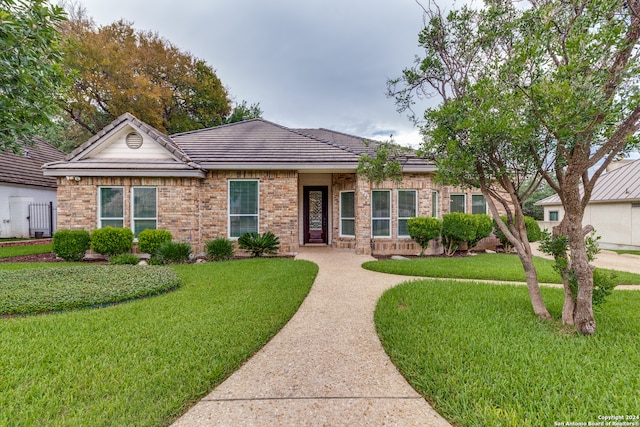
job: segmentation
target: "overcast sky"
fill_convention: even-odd
[[[387,79],[400,76],[402,69],[410,65],[420,50],[417,45],[417,36],[422,26],[422,11],[415,0],[93,0],[81,0],[90,16],[101,26],[122,18],[132,21],[136,29],[156,31],[181,49],[207,61],[237,102],[245,100],[250,104],[259,102],[266,119],[288,127],[322,127],[369,138],[386,139],[392,134],[398,143],[417,145],[420,139],[417,131],[405,115],[397,112],[393,100],[385,96]]]

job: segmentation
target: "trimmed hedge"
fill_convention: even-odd
[[[407,220],[407,228],[409,236],[417,243],[421,246],[421,251],[420,256],[423,256],[425,250],[428,246],[430,241],[440,237],[442,228],[442,221],[436,218],[430,217],[414,217]]]
[[[153,255],[159,246],[167,242],[172,242],[172,235],[169,231],[160,229],[146,229],[139,233],[138,240],[138,249],[140,252],[147,253]]]
[[[133,244],[133,232],[127,228],[117,228],[109,226],[94,230],[91,234],[91,249],[95,252],[104,255],[112,256],[131,251]]]
[[[90,246],[90,235],[88,231],[84,230],[59,230],[53,234],[53,252],[59,257],[67,261],[79,261],[83,259]]]
[[[528,216],[524,216],[524,221],[527,233],[527,237],[530,242],[536,242],[541,240],[542,236],[542,232],[537,222],[534,218]],[[493,219],[493,224],[494,232],[495,236],[499,239],[506,253],[507,252],[511,252],[513,246],[504,234],[499,228],[496,221]],[[507,220],[507,216],[501,216],[502,219],[506,224]]]

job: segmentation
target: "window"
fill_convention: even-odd
[[[408,237],[407,220],[417,215],[417,190],[398,190],[398,237]]]
[[[450,212],[460,212],[464,213],[466,210],[465,208],[466,202],[464,193],[460,195],[451,195],[450,198]]]
[[[486,214],[487,210],[486,204],[485,200],[484,195],[472,195],[472,214]]]
[[[355,191],[344,191],[340,193],[340,235],[342,236],[355,237]]]
[[[259,209],[258,184],[258,180],[229,180],[229,237],[236,238],[247,232],[258,232],[258,213]]]
[[[140,232],[146,229],[157,229],[157,189],[154,187],[133,187],[132,194],[132,229],[136,238],[139,236]]]
[[[391,197],[390,199],[391,192],[388,190],[374,190],[372,193],[372,201],[371,205],[372,209],[372,237],[391,237]]]
[[[432,191],[431,198],[431,213],[432,217],[437,218],[438,216],[438,191]]]
[[[124,225],[124,191],[123,187],[99,187],[99,222],[98,227],[101,228],[109,226],[122,228]]]
[[[557,211],[549,211],[549,221],[558,221],[559,216],[559,212]]]

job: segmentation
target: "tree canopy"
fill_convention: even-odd
[[[41,129],[51,124],[52,119],[59,111],[60,102],[67,85],[67,80],[61,65],[63,57],[60,48],[61,38],[58,28],[65,19],[65,13],[60,7],[48,4],[47,0],[0,0],[0,150],[19,150],[22,141],[29,141]]]
[[[567,236],[570,253],[569,269],[578,281],[577,295],[565,285],[565,306],[562,319],[576,326],[581,333],[590,334],[596,330],[592,309],[593,275],[588,260],[582,224],[585,208],[597,179],[614,158],[637,143],[637,132],[640,127],[640,101],[638,43],[640,36],[640,1],[581,1],[535,0],[523,5],[504,0],[487,0],[482,8],[463,7],[444,16],[433,2],[425,12],[425,28],[418,37],[425,53],[401,78],[391,82],[391,91],[401,109],[412,109],[416,97],[438,94],[443,102],[440,106],[426,111],[424,117],[425,151],[439,155],[443,179],[469,185],[480,185],[485,195],[491,194],[491,184],[497,183],[512,196],[517,219],[521,217],[519,206],[541,176],[558,193],[565,209],[565,217],[556,232]],[[526,187],[511,188],[516,183]]]

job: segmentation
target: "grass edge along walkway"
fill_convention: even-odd
[[[4,373],[0,386],[0,425],[85,425],[100,426],[123,425],[151,426],[168,425],[228,376],[275,335],[293,315],[308,293],[317,273],[317,266],[311,262],[286,259],[257,259],[249,260],[174,266],[182,280],[182,286],[175,292],[106,308],[81,310],[49,315],[0,319],[0,372]]]
[[[385,293],[378,302],[375,314],[376,328],[386,352],[411,385],[431,403],[435,410],[456,425],[536,426],[553,425],[557,422],[599,422],[598,415],[636,415],[640,404],[640,377],[632,374],[640,363],[640,310],[640,294],[615,291],[596,315],[599,331],[592,337],[582,336],[554,321],[542,321],[533,315],[525,288],[521,286],[499,286],[478,282],[472,285],[458,281],[423,279],[403,283]],[[558,320],[562,309],[563,293],[561,289],[542,288],[543,296],[552,315]]]

